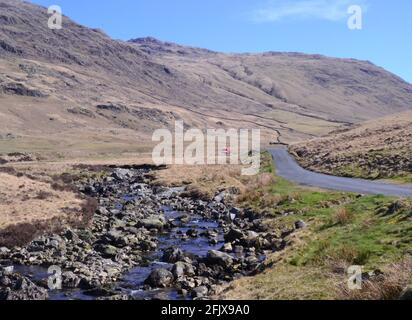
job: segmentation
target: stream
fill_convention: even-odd
[[[132,299],[141,300],[160,299],[175,300],[208,298],[218,293],[222,285],[239,278],[260,272],[268,254],[282,249],[286,246],[285,238],[295,229],[278,231],[269,229],[261,215],[248,209],[235,208],[225,202],[226,192],[220,192],[212,199],[207,201],[185,195],[186,189],[151,185],[150,170],[116,168],[106,177],[79,184],[79,191],[97,200],[98,206],[89,227],[77,229],[68,227],[60,233],[40,236],[25,246],[0,250],[0,281],[0,292],[8,299],[92,300],[99,299],[121,300]],[[62,290],[46,290],[49,277],[47,266],[57,266],[61,267]],[[13,271],[1,274],[1,266],[14,265]]]
[[[218,250],[224,245],[223,231],[218,223],[204,218],[200,215],[188,215],[189,221],[184,223],[177,219],[186,213],[182,212],[177,212],[168,207],[163,207],[165,218],[176,226],[166,232],[160,233],[158,237],[159,242],[157,250],[145,253],[144,257],[145,263],[127,272],[119,281],[114,284],[114,290],[119,292],[119,294],[126,294],[131,296],[135,299],[141,300],[152,299],[160,296],[165,299],[174,300],[186,299],[179,294],[177,289],[172,288],[162,289],[145,289],[144,282],[153,270],[160,268],[171,269],[173,265],[161,261],[165,250],[171,247],[176,247],[181,249],[185,252],[192,255],[204,258],[210,250]],[[58,290],[49,292],[49,300],[93,300],[96,298],[79,289],[74,290]],[[46,282],[49,276],[47,268],[36,266],[20,266],[16,265],[15,271],[37,282]],[[219,235],[217,243],[211,244],[207,237],[184,237],[189,230],[194,230],[200,234],[207,230],[212,230],[217,231]],[[124,199],[130,200],[130,195]]]

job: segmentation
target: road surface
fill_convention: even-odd
[[[379,194],[388,196],[407,197],[412,197],[412,185],[400,185],[377,181],[373,181],[361,179],[338,177],[313,172],[302,168],[289,153],[286,148],[275,148],[269,150],[273,157],[275,163],[277,175],[293,182],[303,185],[316,187],[333,190],[366,194]]]

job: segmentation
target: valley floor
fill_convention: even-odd
[[[270,255],[264,265],[262,272],[258,275],[239,279],[217,290],[215,298],[220,299],[397,299],[405,287],[412,282],[411,264],[412,224],[412,200],[399,198],[326,191],[313,188],[297,186],[275,175],[270,153],[264,153],[262,173],[254,177],[244,177],[240,175],[240,167],[224,166],[209,166],[185,167],[175,166],[156,172],[154,179],[156,184],[168,186],[186,186],[188,196],[209,199],[224,190],[230,190],[232,195],[227,201],[241,208],[250,208],[259,213],[265,224],[273,232],[284,238],[287,244],[286,249]],[[53,191],[49,192],[62,201],[70,195],[70,190],[60,191],[59,187],[71,182],[85,166],[80,159],[77,163],[63,161],[50,163],[20,163],[11,165],[23,179],[29,179],[31,189],[41,191],[47,184]],[[365,283],[361,291],[352,291],[347,289],[347,268],[352,265],[363,265]],[[93,167],[97,175],[103,165],[125,163],[131,164],[136,162],[147,163],[148,159],[132,159],[90,160],[86,162],[89,169]],[[62,208],[72,205],[81,205],[73,192],[71,204],[62,204]],[[36,199],[31,199],[32,210],[36,211]],[[35,224],[39,218],[34,216],[30,223]],[[286,232],[292,229],[297,230],[289,236]],[[16,197],[14,205],[21,201]],[[59,204],[51,198],[47,201]],[[59,215],[58,211],[49,210]],[[65,214],[63,209],[61,217]]]

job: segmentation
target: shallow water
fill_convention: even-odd
[[[205,257],[209,250],[219,250],[224,244],[223,232],[218,223],[213,221],[207,220],[200,215],[186,214],[183,212],[177,212],[166,207],[163,208],[166,219],[175,221],[176,227],[159,235],[158,240],[158,249],[144,254],[143,257],[146,263],[129,271],[123,276],[121,280],[114,285],[115,290],[120,294],[125,293],[132,295],[135,299],[151,299],[155,296],[161,293],[163,297],[174,300],[183,299],[174,289],[148,290],[143,290],[144,282],[153,270],[160,268],[171,269],[172,265],[161,262],[164,250],[173,246],[181,249],[185,252],[201,257]],[[49,291],[50,300],[67,300],[71,299],[82,300],[92,300],[96,298],[78,289],[75,290]],[[48,277],[47,269],[42,267],[34,267],[16,266],[15,270],[20,273],[25,275],[36,281],[46,281]],[[207,230],[215,230],[219,235],[217,244],[210,244],[210,239],[200,235],[200,234]],[[199,234],[196,238],[184,237],[189,229],[196,230]],[[183,215],[189,216],[189,221],[184,223],[176,219]]]
[[[169,299],[182,299],[175,290],[171,289],[154,290],[148,291],[141,290],[144,282],[153,270],[160,268],[171,269],[173,265],[161,262],[164,250],[173,246],[181,249],[185,252],[201,257],[205,257],[210,250],[216,250],[221,248],[224,244],[223,233],[218,223],[206,220],[202,217],[198,215],[189,215],[190,221],[185,223],[179,222],[176,219],[185,213],[173,211],[168,208],[164,208],[165,219],[177,221],[177,226],[168,232],[160,235],[159,238],[158,250],[154,251],[149,254],[151,262],[146,266],[140,266],[133,269],[125,275],[120,283],[120,287],[128,288],[130,294],[139,299],[153,298],[153,296],[162,293]],[[194,238],[182,238],[189,229],[197,230],[199,234],[207,230],[216,230],[219,234],[218,243],[214,245],[209,243],[210,239],[201,236]]]

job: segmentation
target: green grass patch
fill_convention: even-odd
[[[398,206],[396,198],[380,196],[359,196],[352,193],[319,191],[301,187],[276,176],[274,183],[254,191],[258,196],[250,202],[246,201],[242,205],[247,205],[264,213],[274,227],[280,228],[284,225],[290,225],[301,219],[309,224],[309,232],[305,239],[306,245],[296,253],[291,261],[293,265],[305,265],[324,266],[332,261],[341,261],[351,264],[360,264],[371,270],[401,259],[412,247],[412,204],[411,200],[405,200]],[[266,153],[262,155],[262,174],[275,172],[270,154]]]
[[[390,178],[396,182],[398,182],[408,184],[412,184],[412,174],[406,174],[408,175],[393,177],[394,178]]]
[[[362,198],[350,197],[345,199],[345,204],[337,205],[324,209],[316,208],[311,201],[305,213],[293,217],[304,220],[313,219],[310,225],[312,237],[308,237],[306,247],[295,255],[292,264],[299,265],[311,264],[320,266],[335,261],[340,261],[345,263],[362,265],[371,270],[379,268],[386,264],[399,260],[412,248],[412,222],[406,213],[401,210],[392,214],[385,216],[378,215],[379,209],[388,207],[393,203],[394,199],[378,196],[367,196]],[[342,209],[350,213],[350,217],[343,223],[336,222],[336,215]]]

